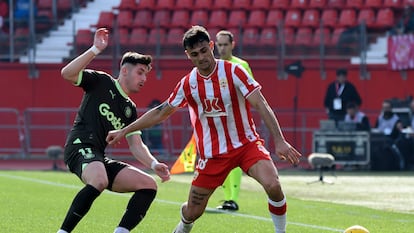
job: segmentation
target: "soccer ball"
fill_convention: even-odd
[[[345,233],[369,233],[369,231],[365,228],[361,226],[357,225],[353,225],[355,226],[352,226],[348,228],[343,232]]]

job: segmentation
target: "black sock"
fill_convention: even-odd
[[[80,190],[73,200],[73,201],[68,211],[64,221],[61,227],[61,229],[67,231],[67,232],[71,232],[83,217],[89,210],[91,206],[95,199],[99,196],[101,192],[91,185],[87,184],[84,188]]]
[[[150,189],[143,189],[135,192],[135,193],[131,198],[127,206],[127,208],[122,219],[119,224],[119,226],[131,230],[138,225],[140,221],[144,218],[145,215],[156,195],[156,190]]]

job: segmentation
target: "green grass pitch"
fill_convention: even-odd
[[[371,233],[414,233],[414,181],[412,173],[387,173],[381,174],[357,172],[337,172],[335,177],[327,174],[326,178],[334,181],[333,185],[317,183],[307,185],[307,182],[318,179],[318,173],[307,171],[280,171],[280,177],[288,202],[288,222],[287,233],[316,233],[341,232],[351,225],[361,225],[369,229]],[[53,233],[57,231],[74,196],[83,185],[76,176],[67,172],[39,171],[0,171],[0,232],[25,233]],[[272,233],[274,229],[267,210],[266,197],[260,186],[251,178],[244,175],[239,199],[240,211],[233,213],[222,213],[215,211],[215,207],[220,204],[223,197],[222,189],[217,189],[211,198],[206,213],[195,223],[192,233]],[[155,201],[144,219],[133,232],[138,233],[163,233],[172,232],[179,219],[179,207],[187,198],[191,174],[173,175],[171,182],[159,183],[159,190]],[[78,225],[74,233],[95,233],[112,232],[119,221],[130,195],[105,191],[95,202],[87,215]]]

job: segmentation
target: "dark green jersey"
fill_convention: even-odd
[[[67,145],[83,144],[87,144],[103,152],[107,144],[105,140],[108,132],[111,130],[123,128],[137,119],[136,105],[125,93],[116,79],[112,78],[109,74],[102,72],[87,69],[80,73],[78,81],[76,85],[83,88],[85,92],[72,129],[66,142]]]

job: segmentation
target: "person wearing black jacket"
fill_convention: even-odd
[[[336,72],[336,80],[328,85],[328,86],[324,100],[324,106],[328,114],[329,119],[333,119],[337,123],[339,121],[343,121],[346,114],[346,107],[348,103],[355,103],[359,107],[362,102],[361,98],[357,90],[354,85],[347,80],[347,69],[338,69]]]

